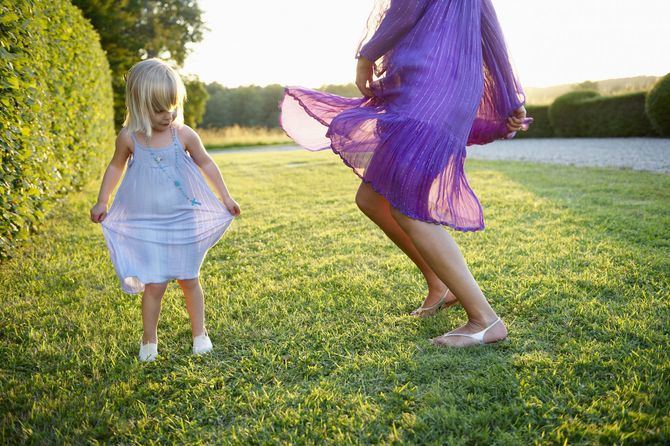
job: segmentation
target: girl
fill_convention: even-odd
[[[438,345],[462,347],[499,341],[507,337],[507,328],[490,306],[468,268],[458,246],[442,225],[461,231],[478,231],[484,228],[482,209],[465,176],[464,165],[467,144],[484,144],[497,139],[513,137],[517,130],[525,130],[530,122],[526,117],[523,92],[512,71],[500,28],[490,0],[393,0],[382,3],[375,21],[376,32],[359,50],[356,83],[365,98],[350,99],[301,88],[287,88],[282,103],[282,127],[295,141],[312,151],[330,148],[362,179],[356,198],[359,207],[418,267],[425,277],[429,291],[423,305],[411,314],[419,316],[431,315],[441,308],[460,302],[468,315],[468,323],[432,341]],[[381,78],[373,81],[373,68]]]
[[[136,64],[128,73],[126,91],[126,117],[123,128],[116,139],[116,150],[105,172],[97,201],[90,212],[91,221],[102,224],[104,237],[123,290],[131,294],[142,292],[142,316],[144,331],[139,353],[139,361],[153,361],[157,355],[157,329],[162,297],[170,280],[176,279],[184,294],[191,322],[193,353],[197,355],[211,351],[212,345],[204,325],[204,297],[199,281],[199,271],[205,254],[220,238],[240,211],[240,207],[230,195],[217,166],[205,150],[196,132],[183,123],[184,85],[175,71],[159,59],[149,59]],[[108,213],[107,208],[109,197],[120,178],[127,160],[127,171]],[[208,187],[198,167],[203,171],[215,188],[221,202]]]

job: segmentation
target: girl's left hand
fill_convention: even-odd
[[[241,214],[241,210],[239,204],[231,197],[227,197],[222,200],[222,202],[224,205],[232,215],[237,217]]]
[[[507,121],[507,127],[510,132],[515,132],[524,129],[524,122],[526,119],[526,110],[523,105],[513,112],[512,116],[509,117]]]

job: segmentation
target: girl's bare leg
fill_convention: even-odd
[[[385,234],[412,260],[422,273],[428,285],[428,294],[423,303],[422,307],[429,307],[435,304],[444,296],[447,286],[433,271],[423,258],[415,246],[412,240],[398,223],[391,213],[391,206],[385,198],[376,192],[369,184],[361,183],[356,196],[356,202],[361,211],[376,224],[380,227]],[[447,303],[455,302],[456,298],[451,291],[447,297]]]
[[[177,281],[183,292],[185,299],[187,309],[190,319],[192,331],[192,337],[200,336],[206,333],[204,322],[205,315],[204,312],[204,294],[199,281],[199,277],[194,279],[180,280]]]
[[[415,247],[432,270],[449,288],[457,297],[468,315],[468,323],[451,333],[466,333],[470,334],[479,332],[492,324],[499,318],[489,304],[469,269],[461,252],[456,243],[447,231],[441,226],[416,220],[406,216],[394,208],[390,210],[394,218],[413,242]],[[494,325],[485,335],[484,342],[488,343],[503,339],[507,336],[507,329],[501,322]],[[474,343],[472,339],[464,336],[440,337],[435,339],[436,343],[453,346],[468,346]]]
[[[160,314],[162,298],[167,288],[167,282],[165,283],[152,283],[146,284],[142,298],[142,307],[143,335],[142,344],[153,343],[157,343],[157,328]]]

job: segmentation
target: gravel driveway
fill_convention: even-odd
[[[597,139],[588,138],[570,139],[523,139],[495,142],[485,146],[469,146],[467,156],[473,159],[494,160],[514,160],[532,162],[562,164],[585,166],[619,168],[670,173],[670,139],[654,138],[619,138]],[[240,149],[210,150],[210,153],[238,153],[299,150],[295,145],[254,147]]]

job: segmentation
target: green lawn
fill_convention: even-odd
[[[417,320],[406,315],[421,302],[425,291],[418,271],[353,205],[357,178],[331,153],[284,152],[216,155],[229,186],[244,213],[204,262],[202,277],[206,294],[208,326],[216,351],[205,358],[192,358],[187,314],[176,283],[168,288],[159,331],[160,359],[145,365],[135,360],[141,333],[139,298],[121,293],[99,227],[88,221],[88,211],[97,193],[97,182],[69,199],[30,244],[0,266],[0,389],[1,443],[226,443],[361,444],[365,443],[502,444],[661,444],[670,442],[670,175],[504,162],[468,162],[469,178],[485,209],[487,229],[480,233],[454,233],[477,279],[511,331],[510,343],[473,350],[444,351],[429,345],[427,340],[464,322],[463,309],[451,309],[430,320]]]

